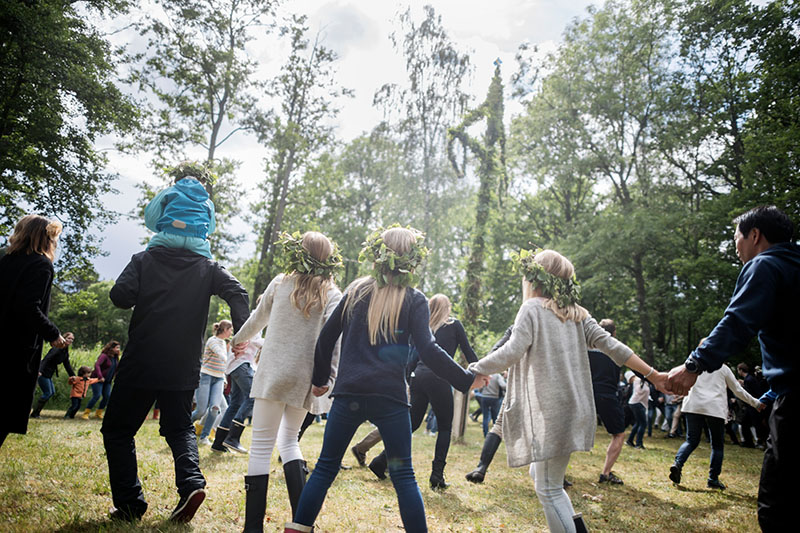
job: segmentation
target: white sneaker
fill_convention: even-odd
[[[200,439],[198,443],[200,445],[210,445],[212,444],[209,438],[207,437]]]

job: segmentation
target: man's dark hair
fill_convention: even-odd
[[[616,329],[615,322],[611,319],[606,318],[599,321],[599,326],[609,332],[612,336],[615,335]]]
[[[793,241],[794,225],[787,215],[774,206],[760,206],[750,210],[734,219],[734,224],[737,224],[740,232],[746,238],[753,228],[758,228],[761,233],[769,243],[773,244]]]

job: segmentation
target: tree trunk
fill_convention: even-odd
[[[646,290],[646,286],[643,273],[642,256],[642,252],[636,252],[632,255],[634,266],[633,271],[636,287],[636,296],[639,307],[639,316],[641,332],[642,332],[643,358],[651,367],[654,362],[654,355],[652,345],[652,335],[649,312],[647,305]]]

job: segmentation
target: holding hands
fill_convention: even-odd
[[[235,357],[241,356],[249,345],[249,341],[244,341],[246,342],[239,343],[233,346],[232,351]]]
[[[686,395],[691,388],[696,382],[698,375],[688,371],[684,365],[679,365],[671,370],[668,375],[666,386],[666,392],[669,392],[673,394]]]
[[[319,397],[322,396],[328,391],[329,387],[327,386],[319,387],[312,385],[312,393],[315,397]]]
[[[50,343],[52,347],[57,348],[63,348],[67,347],[70,343],[68,343],[62,335],[59,335],[59,337]]]
[[[490,379],[487,375],[476,373],[474,380],[470,388],[473,389],[480,388],[488,385]]]

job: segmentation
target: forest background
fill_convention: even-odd
[[[65,225],[50,316],[63,331],[75,331],[78,345],[91,346],[113,338],[126,342],[129,311],[114,309],[107,296],[112,280],[101,280],[94,266],[103,253],[102,229],[117,216],[138,216],[155,191],[167,185],[164,169],[187,157],[207,162],[217,178],[207,188],[217,207],[218,231],[210,237],[215,256],[256,296],[283,266],[273,246],[279,231],[321,230],[339,244],[347,266],[338,284],[344,286],[368,270],[356,261],[362,240],[376,227],[397,222],[424,230],[431,253],[419,287],[427,294],[446,293],[482,353],[513,320],[521,300],[520,280],[510,267],[510,253],[521,248],[554,247],[572,260],[583,288],[583,304],[597,318],[614,317],[623,340],[661,369],[681,361],[723,314],[741,267],[733,249],[731,218],[757,205],[775,204],[800,224],[800,5],[793,1],[612,0],[588,10],[565,28],[559,45],[547,51],[521,41],[515,64],[497,63],[485,98],[471,98],[475,52],[456,42],[434,6],[399,8],[390,39],[405,68],[401,82],[390,80],[374,92],[373,105],[382,119],[356,138],[343,140],[333,123],[353,91],[337,82],[338,57],[304,15],[286,15],[285,5],[273,0],[30,1],[2,2],[0,11],[0,246],[23,213],[36,212],[60,218]],[[109,138],[114,150],[140,159],[139,210],[120,214],[102,201],[118,179],[109,168]],[[256,139],[262,177],[256,193],[245,194],[240,174],[243,161],[224,144],[238,134]],[[263,72],[252,44],[265,33],[280,41],[286,54],[279,72]],[[247,238],[256,240],[256,256],[242,260],[234,252]],[[209,321],[227,316],[226,306],[215,299]],[[742,360],[760,361],[755,343]],[[505,87],[503,72],[513,72]]]

